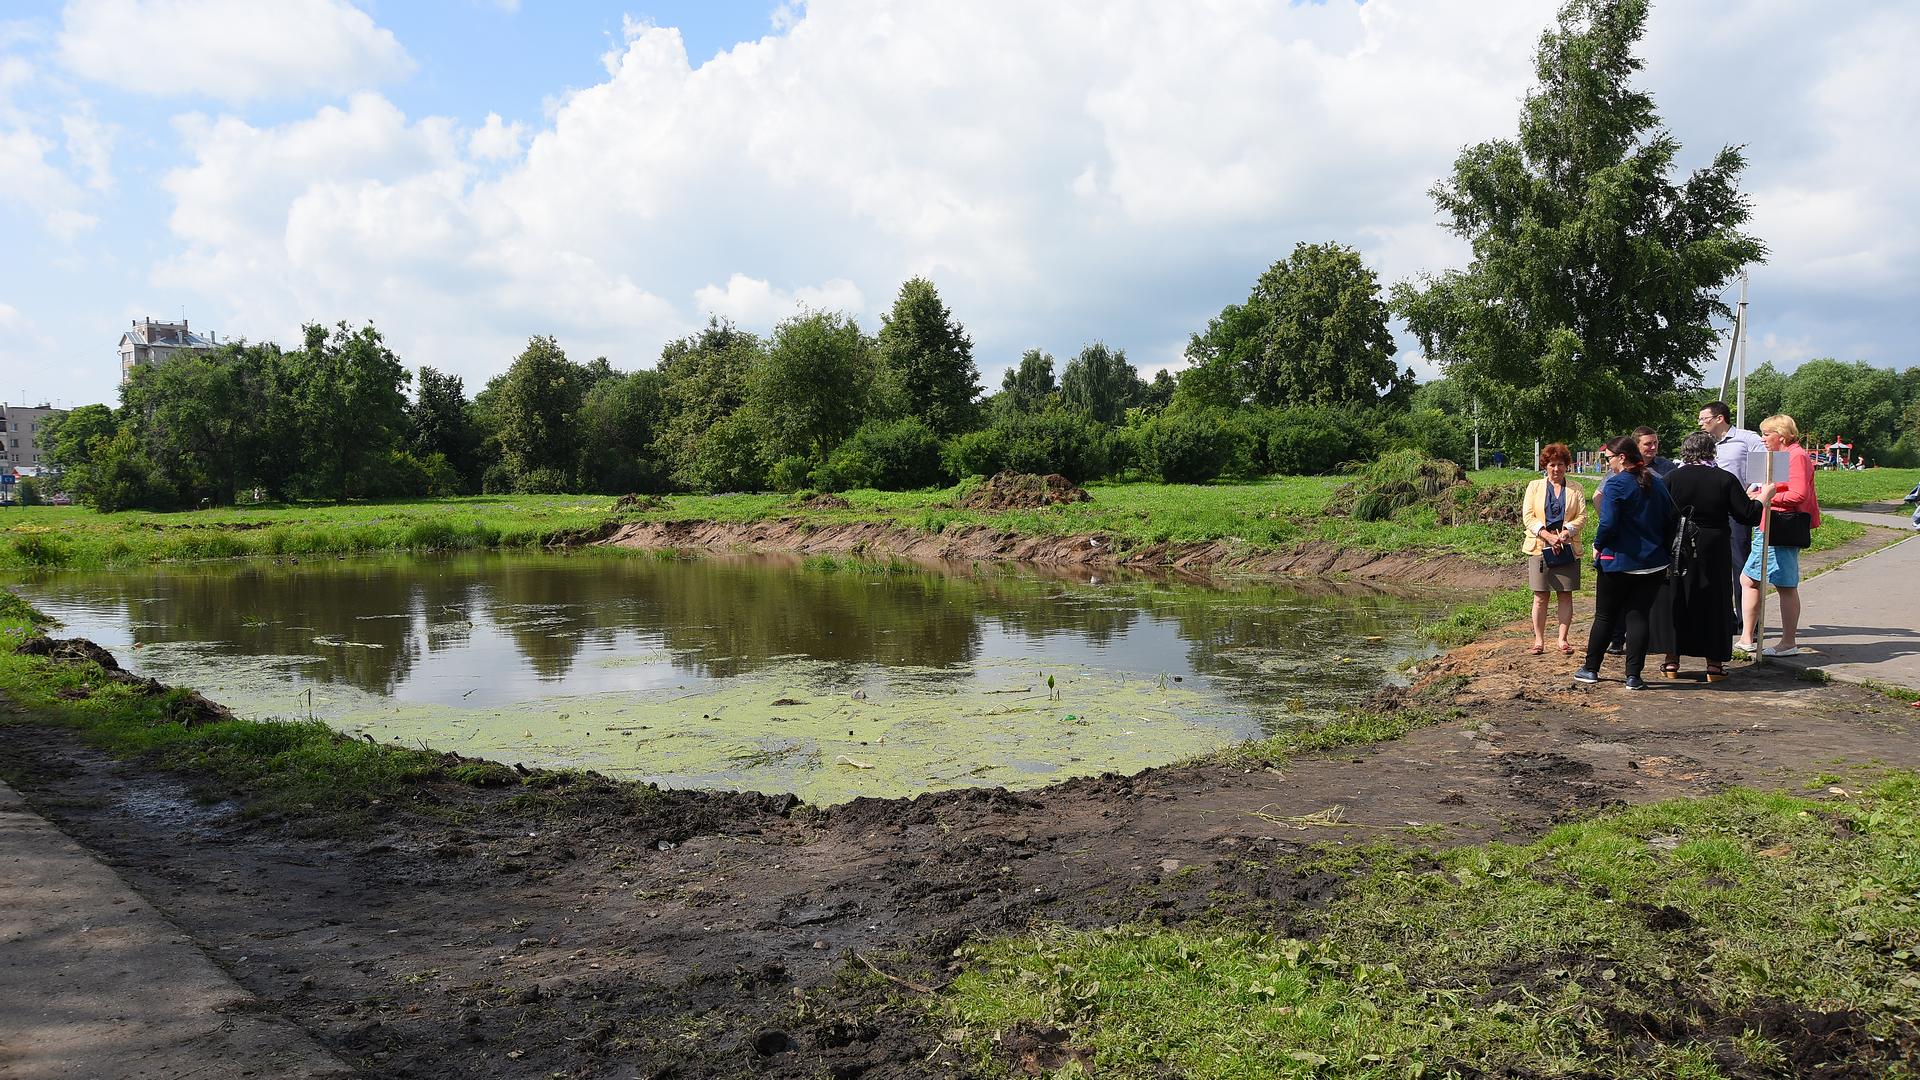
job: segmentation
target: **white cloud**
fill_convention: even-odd
[[[489,113],[483,126],[469,135],[468,152],[471,157],[481,160],[499,160],[512,158],[518,155],[525,140],[526,130],[525,125],[519,122],[505,123],[497,113]]]
[[[49,162],[48,156],[55,148],[51,141],[26,128],[17,128],[10,130],[0,129],[0,201],[15,202],[37,214],[43,227],[57,238],[68,241],[96,226],[99,218],[83,209],[83,193],[62,171]]]
[[[1465,144],[1513,134],[1537,36],[1554,18],[1549,0],[1505,0],[1461,6],[1390,0],[1357,5],[1217,2],[1200,9],[1122,3],[1086,10],[1011,2],[912,6],[821,0],[783,15],[783,31],[692,67],[678,31],[629,21],[600,83],[556,98],[538,131],[490,115],[479,128],[406,116],[375,92],[289,125],[255,126],[231,117],[182,121],[194,161],[167,176],[181,256],[165,265],[162,281],[222,298],[240,333],[283,337],[300,318],[376,318],[408,359],[479,378],[501,369],[530,333],[555,333],[571,351],[636,368],[711,312],[763,330],[801,305],[852,310],[870,320],[906,276],[928,274],[972,334],[989,383],[1030,344],[1066,358],[1095,338],[1126,348],[1147,368],[1176,363],[1178,344],[1301,240],[1357,245],[1385,282],[1462,263],[1465,248],[1439,228],[1426,192]],[[1892,7],[1873,19],[1827,20],[1799,6],[1770,1],[1735,31],[1705,12],[1656,9],[1645,77],[1694,161],[1744,131],[1752,140],[1755,229],[1772,242],[1782,277],[1859,284],[1912,299],[1914,170],[1901,166],[1915,133],[1912,17]],[[1762,87],[1764,111],[1752,111],[1721,85],[1754,41],[1806,38],[1818,69]]]
[[[68,157],[86,173],[86,187],[97,192],[109,191],[114,184],[111,167],[112,146],[117,133],[113,127],[100,121],[90,107],[83,107],[62,117],[62,125]]]
[[[131,92],[159,96],[202,95],[231,102],[349,92],[409,74],[414,64],[394,35],[344,0],[71,0],[64,13],[57,46],[64,65],[78,74]]]
[[[852,282],[843,278],[789,291],[777,290],[767,281],[736,273],[730,276],[724,288],[708,284],[694,291],[695,315],[715,315],[746,326],[767,326],[803,311],[840,311],[858,316],[866,309],[862,291]]]

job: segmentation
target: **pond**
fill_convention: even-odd
[[[346,732],[532,766],[574,766],[675,786],[791,791],[816,804],[969,785],[1037,786],[1075,775],[1138,771],[1311,721],[1391,681],[1404,659],[1427,653],[1412,628],[1447,607],[1447,597],[1316,583],[1223,586],[1080,572],[1078,578],[998,565],[938,567],[790,557],[597,552],[571,555],[481,554],[205,564],[32,578],[19,591],[73,635],[93,638],[138,673],[200,690],[246,717],[318,718]]]

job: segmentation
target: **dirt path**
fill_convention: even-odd
[[[950,952],[967,936],[1017,930],[1039,919],[1083,925],[1239,911],[1285,925],[1338,888],[1337,881],[1301,871],[1291,857],[1320,840],[1377,840],[1413,827],[1443,843],[1532,836],[1573,810],[1711,792],[1731,783],[1795,787],[1824,772],[1920,764],[1913,709],[1855,688],[1812,684],[1783,669],[1743,670],[1723,685],[1683,680],[1632,695],[1615,683],[1576,688],[1567,658],[1529,655],[1517,631],[1452,652],[1422,675],[1425,694],[1467,715],[1392,743],[1298,761],[1279,771],[1193,766],[1079,780],[1037,792],[960,791],[899,802],[856,802],[823,815],[774,799],[689,793],[635,800],[626,787],[592,782],[516,804],[463,789],[424,789],[414,801],[336,835],[310,837],[310,822],[249,820],[228,804],[203,805],[177,782],[84,750],[68,734],[23,726],[0,730],[0,767],[21,778],[34,805],[92,848],[263,1003],[370,1076],[895,1076],[962,1072],[935,1026],[887,1011],[886,996],[945,979]],[[1324,825],[1336,806],[1347,826]]]

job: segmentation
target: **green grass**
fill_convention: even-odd
[[[1321,723],[1246,742],[1216,755],[1213,759],[1223,764],[1253,768],[1283,768],[1298,754],[1373,744],[1397,739],[1417,729],[1459,718],[1460,713],[1430,705],[1457,687],[1449,686],[1444,692],[1438,691],[1427,695],[1426,703],[1390,711],[1351,708]]]
[[[364,812],[380,800],[407,796],[424,780],[444,779],[480,786],[514,781],[516,774],[489,763],[457,760],[432,752],[373,744],[338,733],[319,722],[238,720],[186,726],[173,719],[183,689],[154,694],[109,679],[93,664],[64,663],[15,653],[16,644],[37,632],[45,619],[10,592],[0,589],[0,726],[26,722],[76,729],[89,743],[118,756],[145,758],[158,766],[209,777],[245,797],[249,810],[329,817]]]
[[[1328,861],[1354,877],[1345,895],[1303,918],[1308,932],[1298,939],[1243,925],[1125,925],[1090,931],[1050,928],[967,946],[963,972],[930,1008],[992,1069],[1023,1031],[1058,1030],[1081,1062],[1056,1075],[1235,1077],[1410,1077],[1458,1073],[1545,1076],[1715,1076],[1796,1072],[1787,1045],[1764,1034],[1766,1016],[1857,1011],[1872,1036],[1914,1038],[1904,1023],[1920,1006],[1920,778],[1903,772],[1838,805],[1749,791],[1617,811],[1558,828],[1534,843],[1420,851],[1377,847]],[[1864,1039],[1835,1053],[1878,1075],[1901,1075],[1898,1062],[1870,1060],[1896,1048]]]
[[[1326,516],[1324,509],[1343,477],[1290,477],[1239,483],[1172,485],[1148,483],[1093,484],[1092,502],[994,514],[953,507],[967,485],[916,492],[846,492],[850,510],[797,510],[789,497],[777,494],[691,495],[667,498],[665,508],[626,515],[629,520],[746,522],[798,516],[817,523],[876,522],[933,532],[975,524],[1039,537],[1103,533],[1130,547],[1163,542],[1229,541],[1267,549],[1315,541],[1371,550],[1452,553],[1487,562],[1517,562],[1519,541],[1516,527],[1436,524],[1431,511],[1415,507],[1378,523]],[[562,533],[604,522],[615,500],[604,496],[487,496],[404,502],[258,508],[237,507],[166,514],[133,511],[104,515],[78,507],[15,508],[0,515],[0,569],[113,569],[163,561],[252,556],[293,556],[537,546]],[[1484,482],[1503,483],[1530,475],[1519,470],[1487,471],[1474,476]]]
[[[118,569],[156,562],[218,558],[303,556],[385,552],[536,547],[562,532],[591,527],[604,521],[614,500],[597,496],[484,496],[403,502],[257,508],[235,507],[167,514],[138,511],[103,514],[81,507],[18,507],[0,511],[0,569]]]
[[[1875,468],[1859,471],[1834,470],[1816,472],[1815,489],[1821,507],[1850,508],[1873,502],[1897,502],[1920,481],[1920,468],[1895,469],[1887,468]]]

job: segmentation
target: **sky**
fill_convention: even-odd
[[[1386,283],[1464,265],[1466,248],[1440,227],[1427,191],[1467,144],[1514,135],[1537,41],[1558,5],[1540,0],[1080,2],[606,2],[595,0],[11,0],[0,7],[0,402],[117,402],[119,334],[145,316],[231,337],[297,343],[303,323],[374,323],[405,363],[461,374],[471,393],[506,368],[532,335],[552,335],[573,359],[649,368],[665,344],[720,316],[762,333],[802,309],[844,310],[875,331],[904,279],[926,275],[970,334],[989,389],[1028,347],[1066,359],[1096,339],[1123,350],[1144,373],[1179,365],[1187,338],[1300,241],[1353,245]],[[1752,274],[1752,359],[1790,367],[1818,355],[1904,367],[1917,361],[1906,332],[1919,295],[1920,9],[1905,3],[1655,2],[1640,75],[1692,169],[1728,143],[1746,146],[1753,231],[1771,251]],[[1433,373],[1404,336],[1401,361]]]

